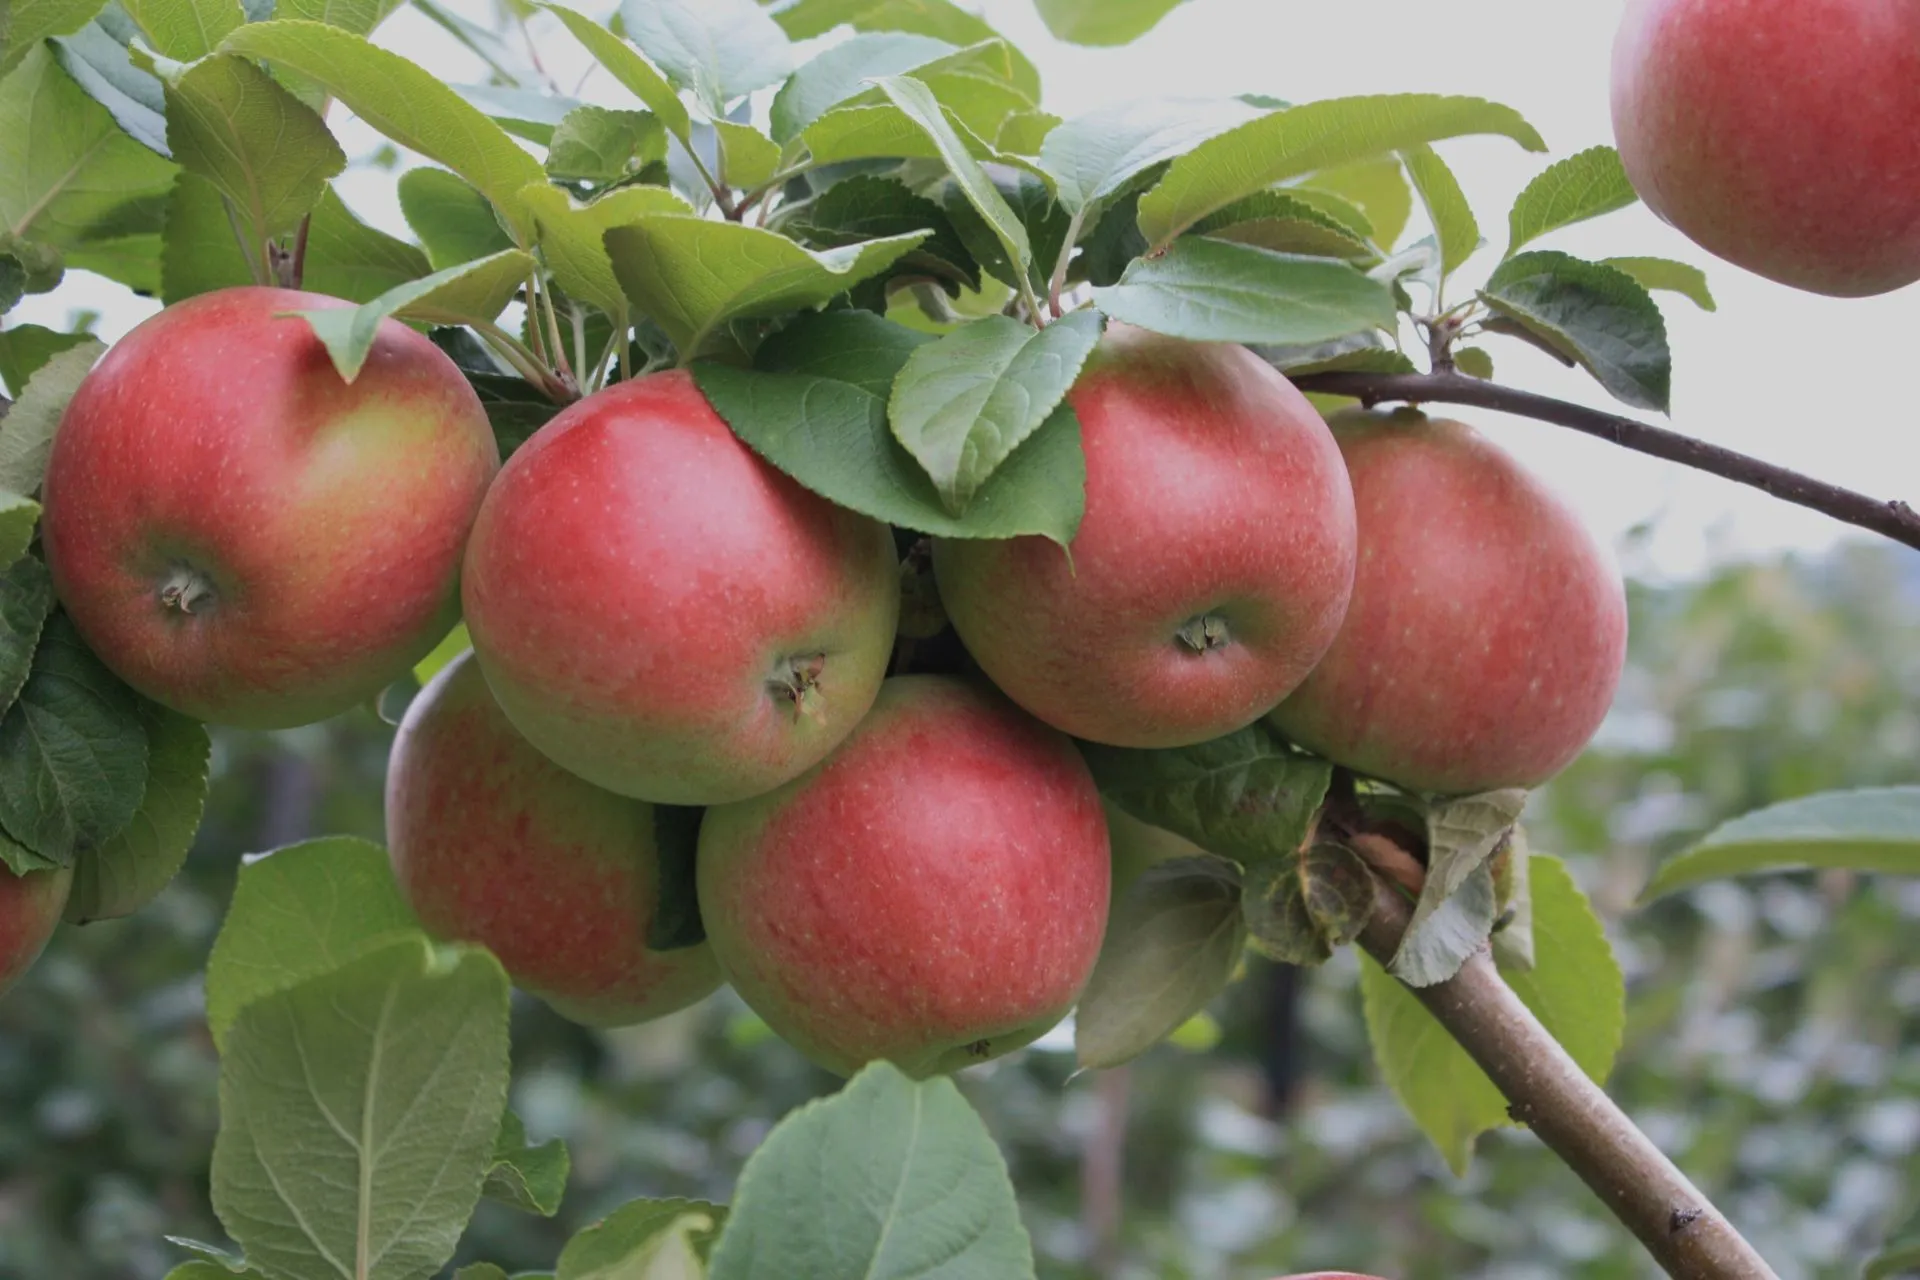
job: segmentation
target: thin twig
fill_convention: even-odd
[[[311,212],[303,217],[298,225],[289,276],[289,288],[300,289],[304,284],[304,272],[312,219]]]
[[[1726,478],[1915,548],[1920,548],[1920,513],[1903,500],[1882,500],[1818,480],[1804,474],[1650,424],[1455,373],[1397,374],[1335,372],[1304,375],[1293,380],[1301,390],[1356,398],[1369,405],[1381,402],[1439,402],[1469,405],[1536,419],[1611,441],[1620,446]]]

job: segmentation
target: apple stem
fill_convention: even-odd
[[[1176,638],[1194,653],[1199,654],[1225,647],[1231,643],[1231,638],[1226,620],[1217,614],[1209,613],[1192,618],[1176,632]]]
[[[796,718],[803,716],[811,717],[819,715],[819,699],[816,693],[826,661],[824,653],[787,658],[783,664],[783,669],[768,681],[770,690],[776,698],[784,698],[792,704]]]
[[[158,597],[163,609],[191,615],[199,603],[213,599],[215,594],[213,586],[205,576],[188,566],[177,566],[161,585]]]

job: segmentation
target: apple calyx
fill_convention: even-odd
[[[1203,654],[1213,650],[1226,647],[1232,642],[1226,618],[1214,613],[1207,613],[1191,619],[1175,632],[1176,639],[1194,653]]]
[[[818,699],[815,695],[826,664],[826,656],[820,653],[787,657],[781,662],[777,671],[768,681],[769,690],[776,699],[784,699],[792,705],[794,717],[818,715]]]
[[[189,566],[181,565],[175,567],[161,585],[158,596],[163,611],[193,614],[196,605],[213,600],[216,594],[213,584],[206,576]]]

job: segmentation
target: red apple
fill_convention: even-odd
[[[466,555],[464,589],[466,618],[482,668],[508,717],[534,744],[566,768],[609,790],[661,803],[712,804],[763,794],[805,771],[834,748],[870,708],[890,657],[899,602],[897,560],[888,528],[814,495],[761,460],[729,431],[685,371],[671,371],[614,386],[567,408],[513,455],[484,503]]]
[[[396,881],[425,928],[438,939],[477,942],[493,951],[516,983],[576,1021],[605,1026],[639,1022],[685,1007],[714,990],[721,980],[710,948],[704,945],[665,952],[648,951],[645,942],[660,899],[653,806],[598,789],[552,763],[514,730],[496,704],[476,663],[466,653],[440,672],[412,702],[394,742],[385,791],[387,834]]]
[[[1882,293],[1920,279],[1920,53],[1920,0],[1634,0],[1626,14],[1613,51],[1612,112],[1619,153],[1633,184],[1650,208],[1710,252],[1775,281],[1818,293],[1849,297]]]
[[[117,674],[150,698],[194,718],[249,727],[286,727],[320,720],[372,697],[432,648],[457,620],[460,550],[500,458],[484,410],[456,366],[426,338],[391,320],[383,323],[362,371],[351,385],[341,379],[308,322],[281,312],[350,305],[333,298],[279,289],[239,287],[200,296],[161,311],[120,340],[83,382],[59,425],[45,479],[44,546],[59,598],[88,643]]]
[[[59,923],[72,881],[72,868],[30,872],[19,876],[0,866],[0,994],[4,992],[33,965]]]
[[[1542,783],[1571,761],[1590,739],[1610,705],[1624,662],[1627,616],[1621,577],[1595,539],[1557,496],[1471,427],[1405,410],[1391,415],[1351,411],[1331,420],[1351,475],[1358,514],[1360,563],[1345,623],[1328,653],[1301,688],[1273,712],[1273,723],[1299,744],[1364,774],[1427,792],[1468,793]]]
[[[780,1035],[821,1066],[848,1075],[870,1060],[888,1059],[916,1077],[949,1071],[1025,1046],[1059,1021],[1078,996],[1097,960],[1108,911],[1110,864],[1106,827],[1093,779],[1072,744],[989,689],[948,677],[916,676],[888,680],[868,717],[829,760],[769,796],[707,811],[699,838],[698,883],[703,920],[723,970],[744,999]]]
[[[1069,396],[1080,423],[1086,466],[1086,514],[1068,553],[1038,536],[998,541],[935,541],[933,557],[941,597],[961,639],[995,684],[1037,718],[1080,738],[1126,747],[1170,747],[1197,743],[1245,727],[1297,686],[1332,641],[1346,606],[1354,565],[1353,502],[1337,450],[1321,418],[1284,377],[1240,345],[1192,343],[1117,324],[1106,334]]]

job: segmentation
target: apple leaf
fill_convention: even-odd
[[[41,511],[40,504],[32,499],[0,488],[0,566],[10,565],[20,560],[30,545]]]
[[[1140,227],[1151,245],[1159,249],[1213,210],[1287,179],[1439,140],[1469,134],[1499,134],[1510,138],[1529,150],[1544,151],[1546,146],[1532,126],[1510,108],[1476,98],[1425,94],[1397,94],[1330,99],[1274,112],[1204,142],[1174,161],[1160,181],[1140,199]]]
[[[1503,970],[1529,971],[1535,966],[1537,955],[1533,927],[1530,871],[1531,859],[1525,828],[1516,823],[1502,853],[1493,860],[1496,906],[1500,914],[1496,919],[1491,940],[1494,957]]]
[[[507,1095],[509,983],[497,960],[479,947],[436,948],[414,935],[246,1004],[230,1027],[221,1055],[219,1130],[211,1164],[212,1201],[219,1218],[256,1267],[279,1276],[339,1275],[369,1280],[414,1280],[437,1272],[453,1253],[491,1167]]]
[[[1608,392],[1633,407],[1666,412],[1670,399],[1671,359],[1664,320],[1646,289],[1622,270],[1551,251],[1531,251],[1506,260],[1493,272],[1479,296],[1488,307],[1587,369]]]
[[[31,376],[53,356],[84,343],[96,340],[87,332],[63,332],[32,324],[15,324],[0,330],[0,381],[6,392],[18,400]]]
[[[529,1144],[522,1119],[511,1108],[503,1112],[493,1151],[492,1165],[484,1177],[482,1195],[522,1211],[551,1218],[558,1212],[570,1171],[570,1158],[565,1142],[557,1138],[536,1146]]]
[[[275,0],[271,15],[278,18],[307,20],[332,26],[359,36],[367,36],[399,7],[405,0]]]
[[[621,15],[627,35],[676,88],[691,92],[713,119],[725,118],[728,105],[741,97],[784,79],[793,68],[791,44],[786,34],[755,0],[623,0]]]
[[[77,31],[91,21],[104,5],[104,0],[12,0],[8,21],[0,24],[0,77],[4,77],[30,53],[42,46],[43,41],[50,37],[67,35]]]
[[[139,715],[137,695],[107,669],[85,644],[64,614],[54,614],[45,624],[25,683],[0,722],[0,826],[24,848],[57,865],[70,865],[80,850],[102,843],[124,827],[139,808],[146,781],[149,743]]]
[[[1299,195],[1275,188],[1230,204],[1196,223],[1191,233],[1283,253],[1357,260],[1370,264],[1379,260],[1365,233]]]
[[[1430,146],[1421,144],[1406,150],[1404,160],[1409,175],[1424,204],[1440,250],[1442,276],[1450,275],[1483,244],[1478,223],[1454,173]]]
[[[728,1215],[727,1207],[686,1199],[634,1200],[576,1234],[560,1252],[554,1280],[675,1280],[704,1275],[704,1268],[676,1271],[657,1266],[666,1259],[691,1256],[696,1268],[705,1261]]]
[[[626,178],[649,165],[666,160],[667,136],[659,117],[648,111],[616,110],[585,104],[567,112],[553,133],[545,163],[548,175],[556,179],[605,184]]]
[[[155,50],[167,58],[187,62],[210,55],[229,33],[245,23],[245,16],[237,0],[121,0],[121,6]]]
[[[760,346],[754,372],[704,362],[694,365],[694,377],[718,413],[761,456],[805,486],[843,506],[900,527],[951,538],[1003,538],[1037,533],[1065,546],[1076,532],[1084,507],[1085,473],[1077,420],[1064,404],[1006,461],[975,496],[963,518],[947,512],[927,474],[901,446],[887,425],[887,396],[910,352],[931,339],[866,312],[845,311],[819,315],[788,327]]]
[[[582,206],[558,188],[543,183],[522,192],[522,199],[534,218],[540,248],[548,266],[566,294],[590,304],[616,319],[625,316],[630,305],[617,279],[603,239],[607,229],[626,225],[648,214],[691,213],[685,202],[665,188],[639,185],[617,188]]]
[[[127,916],[145,906],[171,881],[183,865],[199,826],[208,791],[211,744],[205,725],[141,697],[136,704],[148,743],[147,774],[139,810],[122,829],[102,844],[79,852],[64,918],[75,925]]]
[[[443,270],[513,248],[511,238],[501,226],[490,202],[475,188],[451,171],[421,166],[405,172],[398,181],[398,196],[405,221],[425,248],[430,265],[436,270]]]
[[[1098,963],[1075,1012],[1075,1048],[1080,1067],[1096,1069],[1120,1066],[1165,1039],[1224,990],[1239,962],[1246,939],[1239,867],[1224,858],[1173,859],[1150,867],[1127,889],[1110,920]]]
[[[1379,373],[1412,373],[1417,371],[1413,363],[1401,352],[1385,345],[1381,334],[1369,331],[1324,343],[1289,345],[1257,345],[1252,348],[1257,355],[1291,377],[1321,372],[1348,371]]]
[[[412,673],[417,683],[423,686],[455,659],[471,647],[470,637],[464,622],[455,626],[427,655],[414,665]]]
[[[21,496],[39,492],[56,429],[70,399],[106,349],[97,339],[88,338],[68,349],[51,356],[31,375],[16,401],[0,421],[0,488]]]
[[[1649,290],[1664,290],[1681,294],[1705,311],[1714,312],[1717,308],[1704,272],[1691,265],[1657,257],[1613,257],[1601,260],[1601,265],[1609,266],[1626,273]]]
[[[105,108],[91,98],[55,60],[47,45],[30,49],[15,69],[0,82],[0,172],[8,176],[0,185],[0,245],[16,241],[63,249],[83,243],[92,229],[139,202],[164,197],[177,167],[125,134]]]
[[[1494,363],[1491,356],[1484,349],[1472,347],[1455,348],[1452,354],[1457,371],[1465,375],[1491,381],[1495,375]]]
[[[161,81],[148,70],[134,62],[131,44],[141,34],[119,5],[110,5],[77,32],[47,41],[58,63],[84,92],[102,106],[126,134],[161,157],[170,157],[164,94]]]
[[[805,128],[838,104],[870,91],[872,79],[909,72],[953,51],[954,46],[944,41],[912,33],[890,32],[857,34],[828,49],[800,66],[775,95],[770,110],[772,139],[784,145],[798,137]]]
[[[813,253],[774,232],[740,224],[673,215],[643,215],[607,231],[603,238],[616,277],[636,307],[660,325],[684,356],[697,353],[717,327],[733,319],[770,315],[821,305],[882,270],[928,237],[924,231]]]
[[[1399,240],[1412,213],[1413,195],[1401,160],[1389,156],[1318,171],[1286,189],[1292,194],[1311,203],[1364,236],[1383,250],[1390,250]]]
[[[1487,942],[1497,913],[1496,891],[1490,862],[1507,840],[1526,802],[1527,793],[1516,788],[1436,802],[1426,808],[1427,875],[1411,921],[1387,969],[1411,987],[1430,986],[1453,977],[1465,959]]]
[[[50,574],[37,557],[20,557],[0,573],[0,714],[12,707],[22,691],[32,667],[33,658],[46,623],[56,604]]]
[[[1625,1024],[1625,984],[1601,923],[1562,862],[1536,854],[1530,865],[1539,960],[1532,971],[1502,970],[1512,989],[1590,1077],[1603,1083],[1619,1048]],[[1506,1100],[1407,987],[1363,954],[1361,981],[1364,1014],[1377,1066],[1391,1089],[1457,1174],[1464,1174],[1478,1133],[1510,1124]]]
[[[1895,875],[1920,875],[1920,787],[1886,787],[1824,792],[1790,800],[1747,813],[1719,826],[1695,844],[1663,862],[1640,898],[1644,902],[1711,879],[1792,869],[1833,867]]]
[[[607,72],[643,102],[661,121],[668,131],[685,143],[691,135],[691,117],[673,87],[650,62],[625,41],[589,17],[563,5],[535,2],[532,7],[553,14]]]
[[[186,169],[212,183],[236,210],[256,247],[292,229],[318,204],[329,179],[343,171],[347,159],[319,114],[246,59],[225,55],[208,57],[188,66],[163,66],[167,108],[167,136],[176,160]]]
[[[1509,214],[1510,241],[1504,256],[1510,259],[1525,244],[1549,232],[1629,206],[1639,200],[1613,147],[1596,146],[1553,164],[1532,180],[1517,198]]]
[[[932,37],[959,48],[998,38],[998,33],[977,14],[947,0],[797,0],[773,15],[793,41],[821,35],[844,22],[858,32],[898,31]],[[1035,102],[1042,96],[1039,74],[1029,59],[1008,44],[1011,65],[1010,83]]]
[[[371,951],[419,934],[419,927],[394,882],[386,850],[367,841],[348,837],[329,837],[292,845],[243,863],[226,919],[209,956],[205,978],[207,1020],[217,1045],[223,1045],[240,1011],[255,1000],[340,968]]]
[[[835,248],[916,231],[929,231],[928,238],[897,260],[894,270],[936,276],[947,281],[978,288],[979,274],[972,255],[940,204],[914,192],[898,179],[860,173],[835,184],[817,196],[782,227],[785,233],[816,248]]]
[[[884,1061],[865,1068],[835,1096],[808,1103],[781,1121],[742,1169],[726,1230],[713,1254],[711,1280],[789,1280],[796,1276],[860,1276],[872,1280],[899,1280],[936,1275],[948,1280],[1032,1280],[1035,1263],[1003,1159],[981,1120],[948,1078],[914,1082]]]
[[[506,132],[544,146],[550,146],[556,130],[569,113],[584,105],[576,99],[538,89],[513,87],[504,85],[463,83],[450,86],[458,97],[475,108]]]
[[[958,518],[976,493],[1015,449],[1035,432],[1062,402],[1101,335],[1104,320],[1096,312],[1076,312],[1039,330],[1004,315],[980,318],[914,350],[893,383],[888,415],[894,435],[926,470],[947,510]]]
[[[751,125],[729,121],[716,121],[712,124],[717,136],[720,162],[719,179],[723,184],[745,190],[757,188],[773,177],[780,167],[781,149],[774,141]]]
[[[391,317],[443,325],[455,325],[490,322],[506,307],[534,269],[533,259],[523,251],[511,248],[474,261],[462,263],[398,286],[359,307],[305,310],[294,313],[306,319],[325,346],[340,376],[349,383],[357,377],[384,321]]]
[[[1044,181],[1035,175],[1017,171],[995,178],[992,184],[1025,234],[1030,250],[1030,262],[1024,282],[1038,293],[1046,291],[1052,269],[1071,231],[1071,216],[1056,202]],[[1002,239],[956,182],[950,180],[937,188],[943,207],[961,242],[983,270],[1012,288],[1021,288],[1022,280]]]
[[[521,243],[531,231],[515,197],[526,184],[546,180],[542,166],[495,123],[437,77],[399,55],[376,46],[355,33],[314,22],[279,19],[242,26],[223,41],[223,50],[266,61],[311,80],[333,95],[376,131],[458,173],[484,194],[515,229]]]
[[[1186,838],[1211,853],[1248,865],[1291,857],[1307,838],[1331,780],[1332,767],[1325,761],[1295,752],[1261,721],[1235,733],[1187,748],[1139,750],[1084,743],[1080,746],[1103,795],[1133,817]]]
[[[1125,45],[1146,34],[1184,0],[1036,0],[1036,6],[1049,31],[1058,39],[1075,44],[1100,47]]]
[[[1270,959],[1303,966],[1317,966],[1329,959],[1335,950],[1356,938],[1374,909],[1375,884],[1371,873],[1355,853],[1337,844],[1319,843],[1249,868],[1241,904],[1250,947]]]
[[[1284,253],[1202,237],[1178,240],[1162,254],[1134,261],[1115,285],[1094,290],[1094,305],[1113,318],[1172,336],[1202,341],[1284,344],[1321,342],[1372,329],[1391,329],[1397,321],[1392,288],[1344,262]]]

